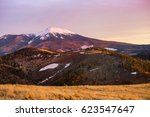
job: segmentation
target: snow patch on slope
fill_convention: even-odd
[[[81,49],[86,49],[94,47],[93,45],[85,45],[81,46]]]
[[[76,34],[66,29],[58,28],[53,27],[55,28],[50,28],[50,31],[49,32],[53,34],[57,33],[60,34],[68,35],[69,34]]]
[[[119,49],[111,48],[104,48],[107,50],[113,51],[117,51]]]
[[[80,54],[85,54],[85,52],[80,52]]]
[[[64,68],[58,71],[48,78],[47,78],[44,80],[38,83],[38,84],[42,84],[46,82],[57,75],[59,73],[63,71],[63,70],[71,65],[71,63],[67,63]],[[56,63],[52,63],[54,64],[51,64],[47,66],[45,66],[49,68],[53,68],[51,67],[55,68],[59,65]],[[48,66],[49,66],[50,67],[48,67]],[[44,68],[45,68],[45,67],[44,67]]]
[[[46,37],[50,37],[50,35],[48,34],[46,34]]]
[[[59,73],[63,71],[63,69],[62,69],[58,71],[54,74],[48,78],[47,78],[44,80],[38,83],[38,84],[42,84],[46,82],[57,75]]]
[[[7,39],[6,35],[4,38],[5,39]]]
[[[95,69],[91,69],[90,72],[98,70],[100,68],[93,68]]]
[[[71,64],[72,63],[67,63],[64,68],[66,68],[70,66]]]
[[[64,39],[64,37],[62,36],[59,38]]]
[[[45,82],[54,77],[58,74],[56,72],[55,74],[51,76],[48,78],[47,78],[44,80],[38,83],[39,84],[45,83]]]
[[[42,40],[45,40],[44,36],[43,36],[39,38]]]
[[[34,41],[32,40],[31,40],[27,43],[30,44]]]
[[[136,72],[131,72],[132,76],[133,75],[139,74]]]
[[[49,69],[53,69],[57,68],[59,64],[55,63],[51,63],[53,64],[50,64],[40,69],[39,71],[44,71]]]

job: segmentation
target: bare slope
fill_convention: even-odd
[[[84,50],[72,51],[64,53],[59,53],[46,50],[37,49],[31,48],[26,48],[21,50],[3,57],[2,58],[0,66],[8,66],[12,69],[4,69],[0,68],[1,72],[6,75],[0,75],[0,81],[8,81],[4,83],[10,84],[11,83],[15,84],[19,83],[20,85],[25,83],[20,80],[19,82],[15,82],[14,75],[20,78],[28,81],[28,83],[26,84],[45,85],[61,86],[64,85],[107,85],[133,84],[142,83],[150,83],[150,61],[146,61],[138,59],[133,58],[127,55],[114,52],[99,48],[92,48]],[[54,65],[52,64],[57,64],[58,66],[54,68],[50,69],[40,70],[48,66]],[[12,77],[7,77],[8,73],[12,74]],[[21,72],[17,72],[13,70],[18,70]],[[2,84],[5,82],[0,82]],[[13,78],[13,83],[12,81]]]

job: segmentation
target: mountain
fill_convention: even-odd
[[[65,29],[57,28],[47,28],[46,30],[36,33],[29,34],[11,35],[10,34],[0,37],[0,56],[3,56],[8,54],[19,50],[23,48],[29,47],[40,48],[44,48],[55,51],[60,52],[74,51],[78,51],[80,49],[84,49],[92,47],[97,47],[106,48],[106,49],[120,52],[128,54],[133,55],[140,53],[142,51],[150,51],[150,45],[139,45],[124,43],[109,41],[100,40],[87,37],[77,34]]]
[[[52,51],[45,49],[40,49],[29,47],[30,48],[25,48],[10,54],[1,57],[0,62],[0,72],[1,70],[0,79],[1,84],[7,83],[6,84],[23,84],[46,85],[90,85],[112,85],[129,84],[146,83],[150,83],[150,61],[143,60],[134,58],[127,55],[105,49],[94,47],[89,48],[85,49],[80,49],[77,51],[71,50],[73,51],[63,52]]]

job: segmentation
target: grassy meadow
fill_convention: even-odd
[[[117,85],[103,86],[105,85],[99,86],[42,86],[22,85],[10,85],[6,84],[8,85],[0,85],[0,99],[3,100],[47,100],[106,100],[110,99],[115,100],[149,100],[150,98],[150,84],[146,84],[128,85]]]

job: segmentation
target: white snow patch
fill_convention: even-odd
[[[43,36],[50,37],[49,33],[50,33],[57,38],[59,37],[55,34],[71,35],[70,36],[73,34],[76,34],[66,29],[59,28],[55,28],[51,27],[53,28],[47,28],[44,30],[33,34],[37,37],[39,36]],[[62,39],[62,38],[61,37],[61,39]]]
[[[62,49],[57,50],[60,52],[66,52]]]
[[[85,49],[92,48],[94,46],[92,45],[84,45],[80,47],[82,48],[80,49]]]
[[[39,40],[45,40],[44,36],[43,36],[39,38],[41,39]]]
[[[139,74],[136,72],[131,72],[132,76],[133,75]]]
[[[80,54],[85,54],[85,52],[80,52]]]
[[[38,54],[37,57],[40,57],[41,55],[42,54]]]
[[[46,79],[38,83],[39,84],[41,84],[49,80],[49,78],[46,78]]]
[[[56,72],[55,74],[51,76],[48,78],[47,78],[39,83],[37,84],[42,84],[43,83],[56,76],[57,74]]]
[[[31,44],[36,38],[35,36],[33,39],[28,42],[28,44]]]
[[[91,69],[90,72],[98,70],[100,68],[93,68],[95,69]]]
[[[43,56],[40,54],[36,54],[38,55],[33,55],[34,58],[37,58],[38,56],[38,58]]]
[[[50,35],[48,34],[46,34],[46,37],[50,37]]]
[[[27,37],[30,37],[30,34],[26,34]]]
[[[4,37],[4,39],[7,39],[7,37]]]
[[[64,37],[62,36],[59,38],[64,39]]]
[[[38,56],[34,55],[32,56],[35,58]]]
[[[59,73],[63,71],[63,69],[62,69],[58,71],[54,74],[48,78],[47,78],[44,80],[38,83],[39,84],[45,83],[45,82],[54,77]]]
[[[55,63],[51,63],[53,64],[50,64],[40,69],[39,71],[44,71],[49,69],[53,69],[57,68],[59,64]]]
[[[59,38],[57,37],[59,36],[55,35],[56,38]]]
[[[71,64],[72,63],[67,63],[64,68],[66,68],[70,66]]]
[[[119,49],[111,48],[104,48],[107,50],[113,51],[117,51]]]
[[[66,35],[71,34],[76,34],[66,29],[57,28],[53,27],[55,28],[50,28],[50,33],[54,34],[57,33]]]
[[[53,56],[56,57],[56,58],[60,56],[60,54],[55,55]]]
[[[27,43],[30,44],[34,41],[32,40],[31,40]]]

